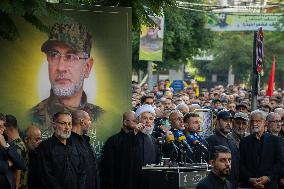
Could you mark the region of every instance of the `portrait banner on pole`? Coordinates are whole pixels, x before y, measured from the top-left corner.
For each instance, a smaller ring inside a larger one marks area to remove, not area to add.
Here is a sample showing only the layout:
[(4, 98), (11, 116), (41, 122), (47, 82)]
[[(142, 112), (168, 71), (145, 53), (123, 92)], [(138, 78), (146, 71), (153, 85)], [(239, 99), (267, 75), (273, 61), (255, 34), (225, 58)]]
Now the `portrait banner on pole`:
[(154, 23), (154, 26), (150, 26), (142, 25), (141, 29), (142, 31), (140, 37), (139, 58), (139, 60), (154, 61), (162, 61), (163, 53), (163, 47), (164, 27), (164, 17), (150, 16), (150, 17)]

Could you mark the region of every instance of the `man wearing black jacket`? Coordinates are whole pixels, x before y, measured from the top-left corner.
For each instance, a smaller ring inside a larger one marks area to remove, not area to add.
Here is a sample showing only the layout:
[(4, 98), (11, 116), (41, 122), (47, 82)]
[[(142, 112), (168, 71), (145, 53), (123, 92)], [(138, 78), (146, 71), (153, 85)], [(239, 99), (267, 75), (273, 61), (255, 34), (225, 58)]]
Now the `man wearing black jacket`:
[(271, 189), (277, 189), (278, 176), (283, 158), (282, 149), (281, 143), (279, 138), (268, 133), (265, 133), (265, 127), (266, 113), (260, 110), (256, 110), (251, 112), (250, 119), (250, 124), (251, 134), (243, 139), (240, 144), (240, 174), (243, 187), (249, 187)]
[(101, 183), (102, 189), (130, 189), (137, 188), (139, 185), (138, 181), (141, 164), (139, 161), (140, 157), (140, 154), (138, 146), (138, 142), (136, 139), (136, 131), (135, 131), (137, 123), (134, 117), (134, 113), (130, 111), (124, 113), (123, 116), (122, 128), (120, 132), (110, 137), (106, 142), (103, 149), (101, 164)]
[(91, 146), (90, 142), (90, 138), (87, 134), (92, 124), (91, 119), (88, 113), (82, 110), (76, 110), (76, 111), (72, 113), (72, 133), (70, 138), (80, 152), (84, 160), (86, 167), (85, 166), (86, 172), (86, 174), (85, 189), (95, 189), (99, 188), (99, 184), (97, 164), (97, 160), (96, 155)]
[(58, 112), (53, 116), (54, 128), (55, 132), (51, 137), (44, 141), (40, 144), (38, 150), (39, 172), (40, 184), (39, 188), (44, 189), (80, 189), (84, 188), (86, 176), (85, 166), (84, 161), (80, 152), (75, 145), (70, 139), (72, 123), (72, 115), (68, 112)]
[(3, 135), (5, 128), (5, 123), (6, 119), (4, 114), (0, 113), (0, 188), (3, 189), (16, 189), (16, 187), (15, 178), (13, 173), (13, 169), (21, 170), (25, 170), (25, 165), (24, 161), (21, 157), (17, 152), (16, 149), (9, 145), (6, 141)]
[(156, 139), (152, 136), (151, 136), (154, 126), (155, 109), (150, 105), (146, 105), (139, 106), (135, 113), (131, 112), (126, 112), (123, 116), (123, 126), (120, 132), (110, 137), (106, 142), (103, 149), (102, 160), (101, 165), (102, 187), (104, 189), (139, 189), (137, 188), (146, 189), (147, 187), (147, 181), (142, 174), (142, 166), (148, 164), (157, 164), (159, 160), (160, 155), (157, 144)]
[(211, 166), (212, 164), (212, 169), (208, 176), (199, 182), (196, 188), (197, 189), (232, 189), (231, 184), (227, 179), (226, 181), (226, 176), (228, 176), (230, 172), (231, 166), (231, 154), (230, 150), (226, 147), (221, 145), (217, 146), (213, 146), (210, 161)]
[(215, 134), (210, 136), (206, 139), (209, 145), (209, 152), (211, 152), (213, 147), (218, 145), (222, 145), (225, 146), (230, 149), (232, 156), (232, 166), (231, 173), (228, 177), (228, 180), (230, 180), (234, 189), (236, 189), (238, 185), (239, 175), (239, 151), (237, 146), (234, 142), (232, 138), (230, 138), (228, 134), (231, 132), (232, 126), (232, 116), (229, 111), (223, 110), (224, 111), (220, 111), (217, 115), (217, 123), (216, 127)]

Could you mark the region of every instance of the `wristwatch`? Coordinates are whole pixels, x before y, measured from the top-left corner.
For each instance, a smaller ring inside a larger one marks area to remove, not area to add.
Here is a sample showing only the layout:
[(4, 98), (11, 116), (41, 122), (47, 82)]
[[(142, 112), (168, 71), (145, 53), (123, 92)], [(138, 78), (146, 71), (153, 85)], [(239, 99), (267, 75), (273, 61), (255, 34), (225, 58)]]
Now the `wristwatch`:
[(10, 146), (7, 142), (5, 147), (4, 145), (4, 149), (7, 150)]

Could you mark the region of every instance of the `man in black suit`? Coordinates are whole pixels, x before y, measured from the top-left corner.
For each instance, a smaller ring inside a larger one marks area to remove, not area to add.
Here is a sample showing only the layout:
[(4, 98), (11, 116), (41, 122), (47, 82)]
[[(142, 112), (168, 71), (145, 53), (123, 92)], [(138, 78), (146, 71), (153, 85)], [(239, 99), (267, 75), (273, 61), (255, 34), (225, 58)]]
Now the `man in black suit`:
[(266, 113), (260, 110), (256, 110), (251, 112), (250, 119), (250, 124), (251, 134), (243, 139), (240, 143), (240, 175), (243, 187), (263, 188), (268, 189), (277, 189), (277, 177), (279, 170), (281, 166), (282, 156), (282, 149), (281, 144), (279, 138), (268, 133), (265, 133), (266, 117)]
[(196, 188), (197, 189), (232, 189), (231, 183), (227, 180), (226, 181), (226, 177), (229, 175), (231, 168), (231, 153), (230, 149), (224, 146), (220, 145), (218, 146), (214, 146), (212, 149), (210, 164), (212, 165), (212, 170), (206, 178), (199, 182)]

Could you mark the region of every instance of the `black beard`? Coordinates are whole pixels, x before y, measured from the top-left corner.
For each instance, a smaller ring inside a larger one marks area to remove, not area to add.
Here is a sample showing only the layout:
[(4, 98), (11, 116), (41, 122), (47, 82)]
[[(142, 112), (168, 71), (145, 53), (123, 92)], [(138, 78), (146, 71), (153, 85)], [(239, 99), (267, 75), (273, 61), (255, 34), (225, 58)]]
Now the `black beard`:
[(229, 172), (225, 171), (225, 169), (222, 170), (219, 170), (218, 173), (219, 176), (222, 177), (227, 177), (230, 173), (231, 170), (227, 171)]

